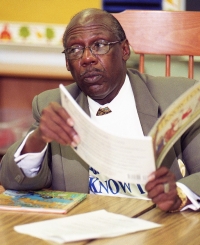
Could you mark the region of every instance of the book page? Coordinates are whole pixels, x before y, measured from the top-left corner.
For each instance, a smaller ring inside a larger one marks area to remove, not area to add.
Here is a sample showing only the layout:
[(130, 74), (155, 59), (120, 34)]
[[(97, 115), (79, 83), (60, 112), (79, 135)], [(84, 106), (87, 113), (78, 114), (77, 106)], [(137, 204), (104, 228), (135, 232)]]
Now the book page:
[(171, 147), (186, 130), (196, 121), (200, 118), (200, 83), (197, 83), (184, 93), (170, 106), (168, 108), (161, 116), (148, 135), (151, 136), (153, 140), (153, 144), (155, 153), (156, 165), (157, 169), (161, 165), (162, 161)]
[(76, 215), (64, 218), (55, 219), (38, 222), (22, 225), (15, 226), (14, 230), (20, 233), (30, 235), (42, 239), (62, 244), (67, 242), (71, 242), (89, 239), (103, 238), (110, 237), (114, 237), (135, 232), (145, 230), (162, 227), (160, 225), (153, 222), (147, 221), (137, 218), (131, 218), (118, 214), (111, 213), (104, 210), (97, 211), (81, 214)]
[(92, 121), (90, 117), (85, 113), (75, 101), (63, 85), (60, 85), (62, 106), (64, 107), (71, 116), (75, 123), (74, 127), (81, 139), (81, 143), (73, 150), (90, 166), (91, 166), (102, 174), (116, 180), (130, 183), (145, 184), (147, 181), (148, 175), (155, 170), (155, 164), (153, 146), (151, 137), (131, 138), (125, 138), (113, 135), (103, 129)]

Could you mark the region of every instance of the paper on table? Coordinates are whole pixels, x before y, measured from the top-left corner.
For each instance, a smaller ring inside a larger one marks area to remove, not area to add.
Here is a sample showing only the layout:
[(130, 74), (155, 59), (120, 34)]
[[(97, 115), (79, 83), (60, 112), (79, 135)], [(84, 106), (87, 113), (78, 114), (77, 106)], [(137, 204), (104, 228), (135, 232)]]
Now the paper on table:
[(63, 106), (74, 120), (75, 124), (74, 128), (80, 136), (81, 142), (75, 150), (77, 153), (84, 161), (102, 174), (113, 179), (120, 181), (132, 183), (143, 184), (147, 182), (148, 175), (155, 170), (155, 162), (152, 141), (152, 137), (130, 138), (125, 138), (116, 136), (107, 132), (94, 123), (88, 115), (81, 109), (63, 85), (60, 85), (62, 107)]
[(70, 242), (88, 239), (102, 238), (109, 237), (113, 237), (135, 232), (160, 227), (161, 225), (148, 221), (143, 220), (138, 218), (130, 218), (123, 215), (116, 214), (108, 212), (104, 210), (97, 211), (81, 214), (76, 215), (68, 217), (38, 222), (23, 225), (15, 226), (14, 229), (17, 232), (29, 235), (42, 239), (51, 241), (56, 242), (61, 244), (66, 242)]

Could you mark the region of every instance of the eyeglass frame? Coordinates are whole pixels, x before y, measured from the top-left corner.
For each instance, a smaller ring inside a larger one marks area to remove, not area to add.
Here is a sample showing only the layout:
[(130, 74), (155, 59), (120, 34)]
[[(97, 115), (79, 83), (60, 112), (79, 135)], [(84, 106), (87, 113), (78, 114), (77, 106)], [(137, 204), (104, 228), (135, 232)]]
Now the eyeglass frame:
[(106, 54), (110, 51), (111, 47), (111, 45), (118, 44), (116, 43), (120, 43), (125, 40), (119, 40), (117, 41), (109, 42), (104, 45), (108, 45), (108, 47), (109, 47), (107, 52), (102, 54), (94, 54), (92, 48), (91, 50), (91, 46), (97, 42), (98, 41), (96, 41), (89, 46), (81, 47), (80, 51), (81, 50), (82, 50), (82, 54), (79, 58), (73, 59), (69, 59), (67, 56), (66, 51), (72, 47), (67, 48), (62, 51), (62, 53), (64, 53), (66, 57), (66, 59), (71, 60), (76, 60), (81, 59), (84, 53), (85, 49), (86, 49), (88, 48), (92, 54), (96, 56), (97, 55), (102, 55)]

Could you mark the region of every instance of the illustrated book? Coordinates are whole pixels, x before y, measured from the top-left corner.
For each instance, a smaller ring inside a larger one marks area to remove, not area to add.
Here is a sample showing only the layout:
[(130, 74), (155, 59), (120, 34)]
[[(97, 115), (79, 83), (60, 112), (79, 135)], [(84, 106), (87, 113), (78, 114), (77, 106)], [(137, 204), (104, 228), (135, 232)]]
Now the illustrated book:
[(81, 140), (78, 146), (73, 149), (86, 163), (97, 171), (106, 176), (119, 181), (138, 184), (144, 184), (147, 182), (149, 174), (161, 165), (164, 158), (172, 146), (187, 129), (200, 118), (200, 83), (197, 83), (189, 89), (173, 102), (157, 121), (148, 135), (143, 137), (133, 138), (121, 137), (113, 134), (107, 131), (97, 124), (83, 111), (63, 85), (60, 85), (61, 101), (62, 105), (66, 110), (74, 121), (74, 128), (77, 132)]
[(10, 190), (6, 190), (0, 194), (0, 210), (8, 210), (21, 211), (51, 213), (61, 213), (65, 214), (81, 202), (87, 197), (87, 194), (81, 193), (69, 192), (49, 190), (33, 191), (20, 191)]

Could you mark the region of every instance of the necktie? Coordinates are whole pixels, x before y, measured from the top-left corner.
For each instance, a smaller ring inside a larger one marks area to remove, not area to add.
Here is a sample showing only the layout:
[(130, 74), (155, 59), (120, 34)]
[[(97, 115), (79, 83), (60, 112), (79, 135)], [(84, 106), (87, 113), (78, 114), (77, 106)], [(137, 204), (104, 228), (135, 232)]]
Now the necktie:
[(113, 112), (107, 107), (103, 108), (99, 108), (99, 109), (96, 114), (96, 116), (99, 116), (107, 114), (111, 112)]

